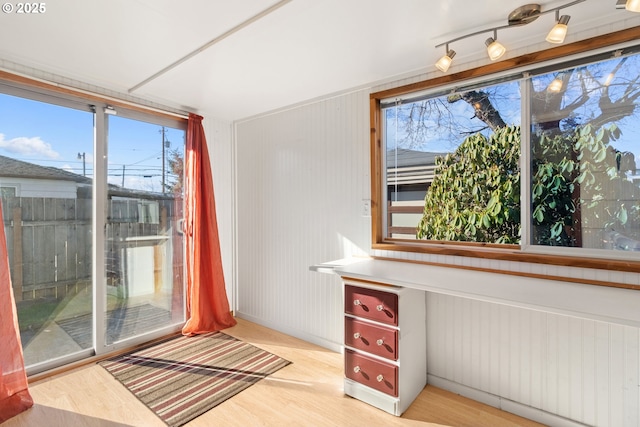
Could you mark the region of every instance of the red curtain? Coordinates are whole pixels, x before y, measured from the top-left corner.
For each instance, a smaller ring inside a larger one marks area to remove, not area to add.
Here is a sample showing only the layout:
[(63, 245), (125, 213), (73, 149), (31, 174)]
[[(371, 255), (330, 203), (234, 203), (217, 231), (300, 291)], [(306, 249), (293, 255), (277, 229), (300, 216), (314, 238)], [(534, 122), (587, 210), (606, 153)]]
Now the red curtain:
[(0, 201), (0, 423), (5, 421), (29, 408), (33, 405), (33, 401), (29, 393), (22, 348), (20, 340), (18, 322), (11, 281), (8, 256), (2, 211)]
[(183, 335), (193, 335), (220, 330), (235, 325), (236, 321), (231, 313), (225, 287), (215, 206), (213, 181), (205, 134), (202, 125), (202, 116), (190, 113), (187, 127), (185, 163), (185, 225), (186, 251), (187, 321), (182, 330)]

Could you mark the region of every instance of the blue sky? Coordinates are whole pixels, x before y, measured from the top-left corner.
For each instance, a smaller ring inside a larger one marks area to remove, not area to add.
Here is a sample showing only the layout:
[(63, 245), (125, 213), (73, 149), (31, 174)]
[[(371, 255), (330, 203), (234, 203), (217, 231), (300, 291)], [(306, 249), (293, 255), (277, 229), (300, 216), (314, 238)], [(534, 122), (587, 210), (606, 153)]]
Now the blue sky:
[[(450, 103), (446, 101), (448, 94), (438, 97), (439, 102), (431, 103), (435, 110), (439, 110), (442, 114), (428, 113), (422, 119), (426, 132), (418, 143), (407, 139), (406, 118), (414, 103), (410, 102), (400, 105), (398, 113), (397, 134), (395, 117), (396, 107), (387, 109), (386, 136), (390, 148), (394, 148), (396, 143), (399, 148), (406, 148), (421, 151), (442, 153), (447, 152), (453, 152), (463, 141), (466, 137), (480, 130), (488, 136), (491, 132), (484, 123), (474, 117), (472, 108), (464, 101)], [(520, 125), (520, 92), (518, 83), (512, 82), (500, 85), (495, 91), (492, 102), (505, 122), (509, 125)], [(451, 134), (445, 131), (450, 128)], [(425, 101), (417, 101), (418, 105)]]
[[(84, 153), (86, 176), (93, 176), (93, 117), (92, 113), (7, 95), (0, 93), (0, 155), (46, 166), (58, 167), (79, 174), (83, 174), (83, 161), (77, 154)], [(115, 116), (109, 116), (109, 182), (122, 186), (122, 174), (124, 165), (125, 187), (150, 191), (161, 191), (162, 171), (162, 126)], [(164, 151), (178, 149), (183, 153), (184, 139), (184, 131), (165, 127), (165, 141), (169, 141), (169, 147)]]

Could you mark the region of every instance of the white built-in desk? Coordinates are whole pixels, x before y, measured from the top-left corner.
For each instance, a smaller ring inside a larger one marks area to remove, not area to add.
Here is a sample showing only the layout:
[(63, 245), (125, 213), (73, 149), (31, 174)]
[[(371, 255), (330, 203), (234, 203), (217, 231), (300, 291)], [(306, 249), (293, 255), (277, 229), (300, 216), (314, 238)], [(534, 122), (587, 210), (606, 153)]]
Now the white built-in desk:
[[(427, 382), (426, 359), (425, 308), (424, 292), (433, 292), (516, 307), (636, 327), (640, 327), (640, 291), (628, 289), (519, 276), (497, 273), (416, 263), (365, 258), (354, 258), (320, 264), (309, 268), (314, 271), (337, 274), (341, 277), (345, 288), (345, 393), (395, 415), (400, 415), (410, 405)], [(388, 320), (380, 314), (387, 313)]]
[(535, 278), (414, 263), (364, 258), (353, 262), (339, 262), (329, 263), (333, 272), (344, 278), (351, 278), (457, 296), (512, 306), (636, 327), (640, 327), (640, 291), (636, 290)]

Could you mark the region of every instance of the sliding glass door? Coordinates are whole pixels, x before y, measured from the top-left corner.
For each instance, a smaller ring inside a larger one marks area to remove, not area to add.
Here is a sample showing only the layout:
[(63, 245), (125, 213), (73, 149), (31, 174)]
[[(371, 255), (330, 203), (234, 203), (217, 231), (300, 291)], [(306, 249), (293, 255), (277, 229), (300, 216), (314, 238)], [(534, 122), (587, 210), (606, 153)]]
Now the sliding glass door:
[(162, 330), (184, 320), (183, 287), (183, 240), (180, 228), (182, 215), (182, 171), (185, 131), (170, 123), (147, 122), (138, 119), (134, 113), (120, 110), (108, 115), (108, 149), (106, 207), (106, 236), (105, 247), (106, 285), (104, 289), (104, 341), (107, 347), (143, 335)]
[(9, 84), (0, 84), (0, 192), (12, 281), (27, 372), (31, 374), (94, 355), (133, 345), (179, 330), (184, 322), (182, 207), (182, 178), (186, 122), (166, 116), (97, 104), (87, 100)]

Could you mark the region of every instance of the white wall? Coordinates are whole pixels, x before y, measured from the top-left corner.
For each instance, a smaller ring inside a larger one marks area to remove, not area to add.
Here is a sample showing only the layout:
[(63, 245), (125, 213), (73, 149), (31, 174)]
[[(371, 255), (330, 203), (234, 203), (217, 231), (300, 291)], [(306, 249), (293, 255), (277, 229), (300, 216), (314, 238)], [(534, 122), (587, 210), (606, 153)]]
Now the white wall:
[(232, 309), (234, 304), (234, 274), (233, 270), (234, 238), (234, 191), (233, 142), (232, 123), (208, 117), (203, 120), (203, 127), (207, 141), (213, 178), (218, 228), (227, 295)]
[(312, 272), (308, 269), (313, 264), (367, 252), (370, 245), (370, 218), (362, 215), (362, 199), (369, 199), (368, 92), (359, 91), (238, 123), (236, 129), (237, 264), (236, 269), (238, 315), (337, 350), (342, 342), (341, 289), (337, 277)]

